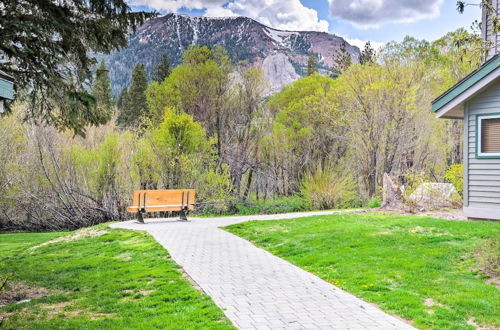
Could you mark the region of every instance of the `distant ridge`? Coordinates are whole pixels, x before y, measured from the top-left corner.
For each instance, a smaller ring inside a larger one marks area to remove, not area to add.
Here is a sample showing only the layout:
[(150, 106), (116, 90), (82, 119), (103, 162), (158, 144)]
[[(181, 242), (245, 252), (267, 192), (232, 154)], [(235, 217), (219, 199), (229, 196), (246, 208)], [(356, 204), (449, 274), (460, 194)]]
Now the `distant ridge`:
[[(237, 61), (245, 60), (263, 69), (273, 91), (278, 90), (283, 86), (292, 82), (305, 74), (309, 51), (317, 53), (320, 72), (325, 73), (332, 67), (334, 54), (345, 40), (338, 36), (324, 32), (304, 31), (284, 31), (268, 27), (250, 18), (240, 16), (236, 17), (217, 18), (211, 17), (199, 17), (175, 14), (169, 14), (149, 20), (137, 29), (136, 33), (130, 37), (129, 46), (105, 57), (109, 68), (111, 81), (114, 94), (118, 94), (123, 88), (128, 86), (132, 70), (137, 63), (143, 63), (149, 73), (156, 65), (165, 52), (174, 66), (181, 62), (182, 53), (192, 44), (207, 45), (211, 46), (222, 45), (228, 50), (229, 55)], [(359, 58), (360, 49), (347, 43), (347, 48), (356, 62)]]

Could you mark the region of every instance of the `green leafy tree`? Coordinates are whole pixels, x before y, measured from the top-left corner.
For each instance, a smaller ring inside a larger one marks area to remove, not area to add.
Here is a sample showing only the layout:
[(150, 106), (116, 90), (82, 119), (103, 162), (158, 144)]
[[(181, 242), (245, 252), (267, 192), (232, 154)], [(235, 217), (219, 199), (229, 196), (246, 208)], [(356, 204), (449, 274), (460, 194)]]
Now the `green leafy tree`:
[(97, 63), (91, 53), (107, 53), (127, 45), (127, 35), (155, 13), (133, 12), (124, 0), (76, 0), (68, 1), (46, 0), (7, 0), (2, 2), (0, 14), (0, 69), (16, 78), (16, 88), (26, 91), (30, 105), (27, 117), (35, 118), (60, 128), (68, 128), (81, 135), (85, 135), (85, 126), (104, 124), (108, 119), (107, 114), (96, 113), (95, 100), (90, 94), (88, 89), (92, 76), (92, 67)]
[(282, 169), (281, 178), (278, 184), (281, 194), (288, 195), (299, 191), (301, 179), (306, 169), (315, 167), (319, 163), (328, 163), (335, 164), (344, 156), (347, 146), (341, 137), (346, 135), (345, 128), (344, 114), (337, 106), (336, 96), (334, 92), (337, 82), (324, 75), (312, 75), (301, 79), (286, 87), (282, 91), (271, 98), (268, 104), (269, 108), (276, 116), (271, 128), (271, 134), (264, 139), (265, 155), (269, 167)]
[[(494, 1), (488, 0), (478, 0), (469, 2), (461, 1), (457, 1), (457, 10), (462, 14), (467, 6), (479, 6), (486, 15), (486, 20), (480, 23), (476, 20), (473, 22), (471, 28), (473, 32), (472, 34), (466, 33), (459, 34), (455, 36), (454, 43), (456, 47), (465, 53), (471, 50), (480, 50), (482, 53), (482, 58), (488, 54), (493, 55), (497, 53), (498, 43), (497, 41), (486, 40), (482, 38), (481, 30), (484, 24), (488, 25), (488, 30), (494, 35), (500, 33), (500, 27), (499, 10), (496, 6)], [(477, 44), (478, 40), (482, 41), (478, 47)], [(475, 49), (471, 47), (477, 47)]]
[(226, 119), (227, 103), (231, 86), (231, 74), (234, 70), (226, 50), (219, 46), (212, 48), (205, 46), (192, 46), (183, 54), (183, 63), (175, 68), (169, 77), (161, 83), (153, 82), (147, 92), (150, 113), (155, 122), (162, 117), (166, 107), (172, 107), (193, 116), (196, 121), (203, 123), (208, 136), (215, 138), (219, 157), (222, 158), (225, 131), (226, 127), (224, 123)]
[(156, 67), (152, 75), (152, 80), (157, 82), (160, 83), (164, 81), (171, 73), (172, 69), (168, 60), (168, 55), (164, 54), (161, 59), (159, 63)]
[(345, 71), (352, 63), (352, 59), (351, 55), (347, 49), (347, 44), (344, 40), (340, 46), (338, 51), (334, 54), (332, 71), (331, 74), (331, 78), (335, 78), (341, 75), (343, 71)]
[(151, 131), (148, 137), (154, 154), (160, 167), (160, 176), (162, 184), (165, 188), (179, 188), (183, 185), (188, 186), (194, 186), (193, 183), (201, 174), (204, 162), (210, 163), (212, 143), (206, 137), (205, 131), (200, 123), (194, 121), (193, 117), (185, 113), (175, 111), (171, 108), (167, 108), (164, 115), (164, 119), (158, 127)]
[(110, 85), (110, 81), (107, 68), (103, 59), (96, 71), (94, 82), (92, 86), (92, 94), (96, 101), (96, 113), (104, 118), (111, 119), (113, 100), (112, 93)]
[(364, 48), (361, 53), (360, 58), (360, 64), (366, 64), (373, 63), (375, 60), (375, 51), (372, 47), (369, 41), (368, 40), (365, 44)]
[(148, 86), (146, 73), (143, 64), (137, 64), (133, 72), (130, 86), (127, 92), (127, 97), (126, 108), (123, 108), (118, 120), (121, 126), (132, 126), (137, 125), (141, 117), (147, 116), (147, 101), (145, 92)]
[(318, 67), (316, 54), (315, 53), (311, 51), (309, 55), (307, 66), (307, 76), (313, 75), (314, 74), (318, 72)]
[(450, 166), (445, 175), (445, 179), (450, 183), (456, 188), (460, 195), (463, 195), (464, 171), (463, 164), (454, 164)]

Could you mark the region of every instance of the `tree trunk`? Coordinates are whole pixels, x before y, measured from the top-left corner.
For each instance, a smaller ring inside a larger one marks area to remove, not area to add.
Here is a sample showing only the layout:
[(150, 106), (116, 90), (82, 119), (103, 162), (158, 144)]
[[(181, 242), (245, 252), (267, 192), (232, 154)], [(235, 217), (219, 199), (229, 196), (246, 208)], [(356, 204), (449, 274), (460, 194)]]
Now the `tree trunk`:
[(411, 212), (413, 211), (410, 205), (407, 204), (404, 192), (401, 187), (394, 183), (390, 176), (386, 173), (384, 173), (383, 180), (383, 200), (381, 209), (389, 211), (400, 211)]
[(243, 199), (245, 201), (247, 200), (249, 193), (252, 181), (253, 173), (254, 172), (251, 168), (249, 174), (248, 178), (247, 185), (244, 192)]

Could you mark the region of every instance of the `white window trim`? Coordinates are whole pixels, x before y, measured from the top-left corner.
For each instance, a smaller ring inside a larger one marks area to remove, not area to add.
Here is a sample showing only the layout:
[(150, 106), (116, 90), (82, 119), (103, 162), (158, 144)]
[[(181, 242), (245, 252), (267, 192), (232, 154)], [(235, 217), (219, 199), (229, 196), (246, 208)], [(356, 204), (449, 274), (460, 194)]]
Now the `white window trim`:
[(480, 157), (500, 157), (500, 153), (485, 153), (481, 152), (482, 148), (482, 121), (485, 119), (498, 119), (500, 118), (500, 114), (496, 114), (494, 115), (478, 115), (477, 118), (478, 123), (477, 128), (476, 136), (477, 140), (477, 156)]

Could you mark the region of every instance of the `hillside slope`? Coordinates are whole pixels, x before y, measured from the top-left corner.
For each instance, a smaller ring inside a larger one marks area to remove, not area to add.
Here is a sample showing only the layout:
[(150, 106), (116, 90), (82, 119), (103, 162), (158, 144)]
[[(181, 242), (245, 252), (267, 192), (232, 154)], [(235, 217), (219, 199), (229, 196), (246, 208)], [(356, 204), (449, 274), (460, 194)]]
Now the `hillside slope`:
[[(105, 56), (110, 70), (110, 76), (114, 93), (117, 94), (128, 85), (133, 67), (138, 63), (145, 63), (146, 70), (151, 72), (163, 54), (167, 54), (171, 62), (176, 65), (181, 62), (182, 53), (192, 44), (213, 46), (222, 45), (227, 49), (230, 56), (236, 61), (248, 61), (263, 69), (272, 89), (276, 90), (304, 75), (309, 52), (312, 51), (318, 54), (318, 63), (321, 72), (326, 73), (332, 65), (334, 54), (345, 40), (338, 36), (322, 32), (298, 32), (277, 30), (266, 26), (252, 19), (244, 17), (216, 18), (196, 17), (174, 14), (169, 14), (146, 21), (130, 38), (129, 47)], [(360, 52), (358, 48), (347, 44), (347, 49), (352, 54), (354, 61), (358, 60)]]

